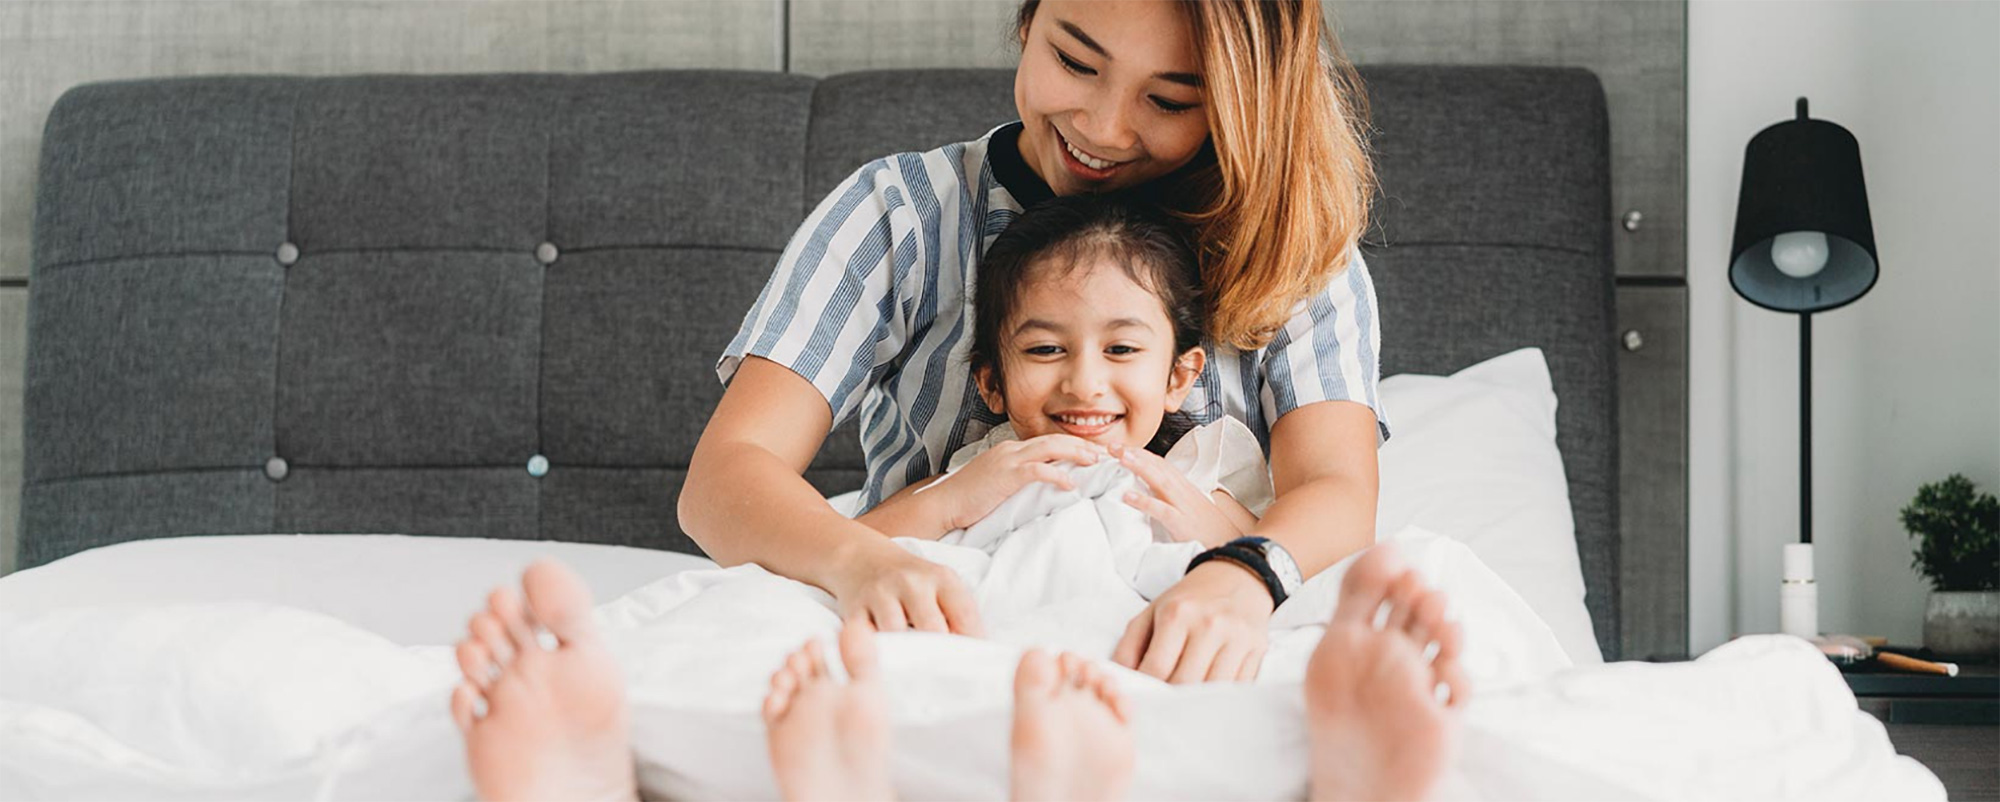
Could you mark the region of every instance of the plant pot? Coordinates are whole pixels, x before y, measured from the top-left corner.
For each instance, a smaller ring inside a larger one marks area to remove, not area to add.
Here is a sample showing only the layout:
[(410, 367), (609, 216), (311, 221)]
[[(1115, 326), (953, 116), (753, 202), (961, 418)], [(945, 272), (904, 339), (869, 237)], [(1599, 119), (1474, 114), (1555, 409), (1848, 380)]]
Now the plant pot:
[(1983, 591), (1934, 591), (1929, 595), (1924, 626), (1924, 646), (1943, 657), (1964, 658), (1973, 662), (1990, 662), (2000, 659), (2000, 590)]

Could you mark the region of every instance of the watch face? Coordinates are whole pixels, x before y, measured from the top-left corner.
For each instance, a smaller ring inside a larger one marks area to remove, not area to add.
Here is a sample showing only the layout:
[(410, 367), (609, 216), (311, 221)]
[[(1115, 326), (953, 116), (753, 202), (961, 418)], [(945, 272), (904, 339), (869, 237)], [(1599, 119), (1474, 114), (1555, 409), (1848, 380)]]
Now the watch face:
[(1274, 541), (1266, 541), (1265, 548), (1266, 559), (1288, 594), (1295, 592), (1303, 583), (1302, 574), (1294, 559), (1284, 547)]

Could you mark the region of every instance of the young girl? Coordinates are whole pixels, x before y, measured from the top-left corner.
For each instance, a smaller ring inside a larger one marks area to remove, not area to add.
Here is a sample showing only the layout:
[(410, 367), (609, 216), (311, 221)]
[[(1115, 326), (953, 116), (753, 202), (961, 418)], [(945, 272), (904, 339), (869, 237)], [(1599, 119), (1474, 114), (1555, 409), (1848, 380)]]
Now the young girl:
[[(1213, 502), (1184, 515), (1158, 515), (1164, 535), (1189, 547), (1166, 550), (1180, 555), (1170, 579), (1177, 579), (1193, 555), (1250, 532), (1271, 496), (1268, 472), (1253, 434), (1233, 417), (1197, 425), (1182, 409), (1205, 365), (1198, 263), (1181, 227), (1165, 213), (1129, 196), (1082, 195), (1044, 201), (1017, 218), (985, 253), (974, 294), (975, 324), (967, 362), (985, 407), (1006, 420), (955, 453), (940, 476), (911, 485), (869, 513), (870, 524), (887, 534), (933, 539), (976, 524), (1022, 486), (1010, 471), (1025, 467), (1036, 480), (1064, 490), (1075, 489), (1075, 479), (1061, 463), (1011, 461), (1009, 455), (1046, 441), (1154, 468), (1162, 461)], [(1123, 500), (1138, 507), (1149, 497), (1131, 492)]]
[[(976, 608), (956, 575), (889, 542), (895, 515), (844, 518), (802, 475), (831, 428), (858, 414), (862, 422), (866, 508), (946, 469), (948, 457), (1001, 421), (985, 411), (966, 359), (978, 317), (965, 296), (992, 237), (1026, 206), (1051, 197), (1128, 190), (1165, 204), (1198, 229), (1207, 359), (1182, 404), (1198, 423), (1236, 417), (1267, 447), (1276, 497), (1253, 531), (1286, 549), (1307, 576), (1372, 543), (1377, 477), (1375, 449), (1388, 428), (1376, 408), (1377, 330), (1372, 286), (1355, 246), (1364, 227), (1374, 179), (1362, 141), (1365, 116), (1352, 72), (1329, 37), (1317, 0), (1098, 3), (1081, 0), (1028, 0), (1019, 8), (1015, 100), (1021, 119), (970, 142), (879, 159), (856, 171), (807, 217), (717, 368), (728, 388), (704, 430), (679, 497), (679, 522), (710, 557), (727, 566), (750, 561), (831, 592), (847, 617), (864, 617), (882, 630), (982, 631)], [(1193, 569), (1130, 622), (1115, 659), (1173, 683), (1250, 678), (1258, 665), (1276, 595), (1252, 573), (1213, 560)], [(1096, 459), (1082, 439), (1034, 438), (988, 459), (988, 470), (1022, 486), (1050, 475), (1058, 462)], [(1209, 516), (1210, 498), (1134, 448), (1130, 462), (1150, 488), (1139, 508), (1158, 519)]]

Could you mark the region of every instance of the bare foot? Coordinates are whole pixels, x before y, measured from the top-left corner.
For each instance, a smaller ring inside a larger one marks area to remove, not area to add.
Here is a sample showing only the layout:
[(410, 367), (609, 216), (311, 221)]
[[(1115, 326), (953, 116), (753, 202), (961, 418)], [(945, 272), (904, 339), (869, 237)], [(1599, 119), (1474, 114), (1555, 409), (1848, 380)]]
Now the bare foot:
[(1424, 586), (1416, 573), (1400, 567), (1391, 551), (1379, 545), (1363, 555), (1346, 574), (1335, 613), (1309, 663), (1305, 683), (1311, 762), (1310, 797), (1315, 800), (1418, 800), (1427, 798), (1439, 779), (1454, 747), (1457, 722), (1450, 709), (1463, 705), (1469, 691), (1458, 657), (1463, 638), (1457, 624), (1445, 621), (1445, 596)]
[(619, 668), (597, 635), (592, 619), (589, 588), (569, 568), (550, 560), (541, 560), (523, 572), (526, 608), (511, 588), (495, 589), (486, 608), (471, 618), (470, 636), (457, 645), (457, 656), (465, 678), (451, 694), (451, 712), (464, 737), (473, 786), (484, 800), (636, 800), (636, 779)]
[(1024, 654), (1016, 670), (1014, 718), (1012, 737), (1011, 797), (1016, 800), (1122, 800), (1130, 785), (1134, 764), (1133, 740), (1125, 701), (1105, 674), (1084, 659), (1066, 653), (1055, 659), (1036, 649)]
[(843, 684), (830, 675), (817, 640), (794, 652), (773, 676), (763, 710), (770, 756), (781, 794), (785, 800), (890, 800), (895, 795), (890, 774), (890, 730), (879, 672), (873, 626), (865, 622), (848, 622), (840, 636), (840, 653), (850, 679)]

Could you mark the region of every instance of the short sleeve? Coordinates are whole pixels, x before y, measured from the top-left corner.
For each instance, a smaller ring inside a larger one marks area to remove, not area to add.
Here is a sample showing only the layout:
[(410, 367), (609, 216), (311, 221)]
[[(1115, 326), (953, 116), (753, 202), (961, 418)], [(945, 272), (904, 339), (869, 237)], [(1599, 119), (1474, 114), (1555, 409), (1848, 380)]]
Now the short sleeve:
[(1356, 250), (1348, 267), (1299, 308), (1268, 345), (1262, 363), (1262, 402), (1265, 419), (1273, 424), (1295, 408), (1320, 401), (1341, 400), (1362, 403), (1374, 412), (1378, 426), (1378, 443), (1389, 438), (1389, 420), (1378, 399), (1380, 337), (1375, 292), (1364, 258)]
[(718, 378), (727, 385), (748, 355), (763, 357), (784, 366), (811, 382), (827, 400), (836, 427), (853, 415), (871, 384), (901, 353), (908, 338), (908, 322), (901, 317), (900, 289), (924, 255), (915, 235), (914, 216), (893, 161), (884, 158), (863, 166), (839, 185), (808, 217), (784, 250), (773, 273), (716, 366)]

